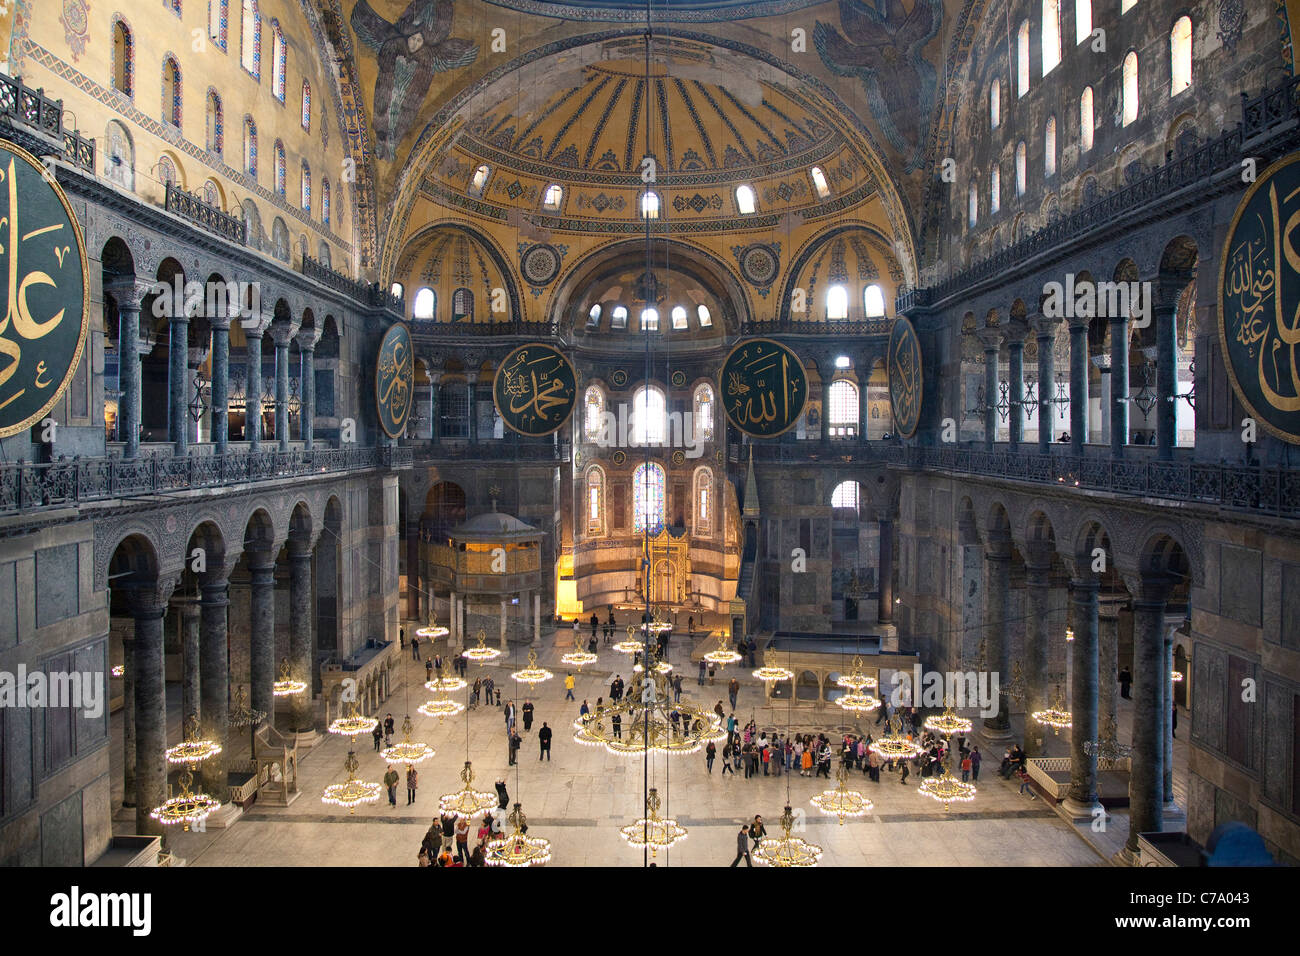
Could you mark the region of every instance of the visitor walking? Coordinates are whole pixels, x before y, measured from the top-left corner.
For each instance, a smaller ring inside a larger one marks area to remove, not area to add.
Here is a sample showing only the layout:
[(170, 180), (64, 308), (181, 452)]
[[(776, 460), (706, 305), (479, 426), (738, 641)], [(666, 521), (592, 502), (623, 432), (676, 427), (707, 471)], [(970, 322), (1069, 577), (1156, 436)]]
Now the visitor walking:
[(736, 707), (738, 694), (740, 686), (738, 680), (733, 677), (730, 681), (728, 687), (728, 691), (732, 710), (734, 711)]
[(978, 747), (974, 747), (970, 755), (972, 778), (973, 781), (978, 781), (981, 759), (982, 759)]
[(383, 736), (382, 725), (377, 721), (372, 733), (374, 744), (374, 748), (375, 752), (379, 752), (381, 748), (381, 744)]
[(697, 682), (698, 686), (703, 686), (705, 682), (706, 669), (706, 663), (702, 658), (699, 664)]
[(387, 768), (383, 781), (386, 788), (390, 806), (396, 808), (396, 788), (400, 777), (390, 764)]
[(732, 767), (733, 757), (733, 746), (731, 742), (727, 742), (724, 746), (722, 754), (722, 774), (724, 776), (730, 772), (734, 777), (735, 773)]
[(735, 868), (743, 857), (747, 866), (752, 867), (752, 861), (750, 856), (749, 843), (749, 827), (742, 823), (736, 839), (737, 855), (730, 865)]
[(566, 673), (565, 681), (564, 685), (566, 689), (566, 700), (576, 700), (573, 692), (575, 687), (575, 680), (572, 673)]
[(413, 636), (411, 644), (413, 653), (413, 658), (418, 661), (419, 655), (419, 640), (418, 636)]
[(503, 810), (507, 808), (509, 801), (509, 797), (507, 787), (503, 777), (496, 782), (495, 787), (498, 799), (498, 808)]
[(433, 679), (433, 669), (434, 669), (432, 660), (426, 659), (425, 665), (426, 675), (426, 682), (431, 682)]
[(706, 748), (706, 761), (707, 771), (711, 774), (716, 755), (716, 746), (714, 742), (710, 741)]

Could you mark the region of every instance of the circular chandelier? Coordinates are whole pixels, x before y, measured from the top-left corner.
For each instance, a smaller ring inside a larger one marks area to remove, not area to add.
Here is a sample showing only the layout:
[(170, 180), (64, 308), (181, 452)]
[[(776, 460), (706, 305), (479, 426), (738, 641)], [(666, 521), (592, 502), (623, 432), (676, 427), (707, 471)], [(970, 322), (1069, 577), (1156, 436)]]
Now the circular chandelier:
[(584, 665), (597, 662), (599, 656), (584, 649), (579, 640), (575, 638), (572, 649), (561, 656), (561, 662), (576, 667), (580, 672)]
[(850, 692), (839, 697), (835, 702), (843, 709), (859, 715), (876, 710), (881, 706), (881, 702), (872, 695), (858, 692)]
[(429, 625), (417, 629), (415, 633), (417, 637), (433, 639), (437, 639), (448, 636), (450, 632), (448, 627), (436, 625), (436, 617), (432, 617), (430, 621)]
[(716, 713), (687, 702), (674, 703), (664, 675), (647, 676), (643, 672), (634, 674), (627, 694), (620, 700), (600, 705), (574, 722), (575, 742), (588, 746), (603, 746), (609, 753), (620, 756), (643, 756), (648, 752), (675, 755), (696, 753), (706, 742), (724, 740), (727, 733)]
[(237, 686), (233, 705), (229, 711), (228, 722), (232, 727), (251, 727), (261, 723), (267, 717), (264, 712), (253, 709), (247, 705), (243, 684)]
[(1075, 638), (1074, 630), (1068, 626), (1065, 630), (1065, 642), (1073, 642)]
[(441, 721), (447, 717), (456, 715), (465, 710), (465, 705), (447, 698), (434, 698), (418, 706), (416, 711), (424, 716), (437, 718)]
[(380, 798), (383, 788), (382, 784), (356, 779), (356, 772), (360, 765), (353, 750), (349, 750), (344, 766), (348, 777), (344, 783), (328, 785), (322, 793), (322, 803), (348, 808), (350, 814), (354, 813), (357, 806), (364, 803), (376, 803)]
[(410, 765), (420, 763), (429, 758), (435, 756), (436, 751), (428, 745), (422, 742), (414, 742), (410, 739), (414, 728), (408, 713), (404, 719), (402, 726), (403, 740), (398, 744), (381, 751), (381, 756), (388, 762), (402, 763)]
[(1132, 753), (1132, 747), (1119, 742), (1116, 724), (1114, 718), (1107, 717), (1103, 727), (1101, 737), (1097, 740), (1087, 740), (1083, 742), (1083, 749), (1090, 755), (1095, 755), (1099, 762), (1105, 761), (1114, 762), (1129, 758)]
[(503, 651), (493, 648), (487, 648), (486, 643), (486, 631), (481, 627), (477, 633), (478, 644), (474, 647), (467, 649), (461, 654), (464, 658), (477, 663), (485, 663), (496, 659), (502, 655)]
[(720, 632), (717, 648), (703, 655), (705, 661), (723, 668), (729, 663), (733, 663), (743, 660), (742, 655), (731, 647), (726, 635)]
[(659, 812), (661, 801), (655, 788), (651, 787), (646, 800), (646, 815), (633, 823), (621, 828), (620, 835), (631, 847), (644, 849), (648, 847), (653, 857), (660, 849), (667, 850), (687, 836), (687, 830), (674, 819), (660, 817)]
[(447, 693), (465, 689), (468, 682), (461, 678), (452, 676), (454, 677), (441, 677), (424, 683), (424, 688), (434, 694)]
[(920, 755), (924, 750), (910, 738), (901, 732), (901, 720), (895, 717), (886, 722), (890, 731), (874, 741), (869, 745), (869, 749), (885, 760), (910, 760)]
[(1171, 670), (1171, 681), (1175, 683), (1184, 681), (1184, 676), (1183, 672), (1175, 670)]
[(197, 824), (203, 821), (213, 812), (220, 808), (220, 801), (202, 792), (192, 792), (190, 788), (193, 781), (193, 775), (188, 765), (182, 772), (179, 778), (180, 791), (178, 795), (167, 800), (160, 806), (151, 810), (150, 818), (165, 826), (182, 825), (185, 831), (189, 831), (191, 824)]
[(497, 796), (492, 793), (474, 790), (472, 786), (474, 775), (471, 762), (467, 759), (459, 776), (463, 785), (461, 789), (441, 796), (439, 801), (441, 812), (465, 819), (469, 819), (476, 815), (495, 808), (497, 804)]
[(950, 774), (945, 763), (939, 776), (931, 776), (923, 780), (919, 788), (919, 792), (944, 804), (945, 813), (949, 811), (953, 802), (969, 802), (975, 800), (976, 788), (972, 783), (964, 782)]
[(503, 866), (520, 868), (545, 864), (551, 859), (551, 845), (548, 840), (527, 836), (527, 820), (520, 803), (515, 803), (507, 819), (513, 829), (511, 835), (499, 837), (488, 842), (485, 849), (485, 863), (490, 866)]
[(862, 656), (855, 656), (852, 670), (849, 674), (840, 676), (835, 682), (838, 686), (854, 692), (859, 692), (877, 688), (878, 682), (876, 678), (866, 675), (863, 670), (864, 664)]
[(288, 658), (282, 658), (280, 669), (280, 679), (273, 683), (273, 697), (294, 696), (303, 693), (307, 688), (306, 682), (292, 679)]
[(809, 867), (817, 865), (823, 851), (820, 846), (791, 835), (794, 824), (794, 814), (791, 806), (786, 804), (780, 820), (784, 835), (779, 839), (764, 838), (753, 854), (760, 863), (777, 867)]
[(630, 624), (627, 628), (628, 638), (613, 644), (613, 648), (616, 652), (629, 655), (644, 651), (645, 643), (644, 639), (636, 636), (636, 628)]
[[(670, 674), (673, 670), (673, 666), (667, 662), (658, 659), (657, 655), (653, 655), (654, 667), (656, 673), (662, 675)], [(641, 663), (639, 662), (632, 667), (633, 673), (642, 673), (644, 669)]]
[(775, 650), (769, 647), (764, 651), (764, 665), (753, 671), (753, 676), (766, 683), (770, 683), (793, 680), (794, 672), (778, 665)]
[(361, 715), (357, 710), (356, 701), (350, 702), (348, 715), (336, 719), (329, 724), (328, 732), (352, 738), (359, 735), (373, 732), (379, 723), (378, 719)]
[(533, 685), (539, 684), (553, 678), (554, 674), (550, 671), (540, 667), (538, 663), (536, 651), (530, 649), (526, 668), (511, 673), (511, 677), (518, 682)]
[(199, 722), (196, 714), (192, 713), (186, 718), (184, 739), (182, 743), (167, 749), (164, 754), (169, 764), (186, 764), (192, 767), (209, 758), (222, 752), (222, 747), (214, 741), (199, 739)]
[(973, 727), (973, 721), (959, 717), (955, 712), (951, 699), (946, 699), (945, 704), (945, 710), (942, 715), (929, 717), (924, 721), (923, 726), (927, 729), (948, 737), (955, 735), (964, 735), (970, 733)]
[(835, 789), (824, 791), (820, 794), (811, 798), (812, 804), (821, 812), (838, 817), (841, 826), (847, 818), (864, 816), (874, 808), (873, 802), (858, 791), (849, 789), (847, 785), (848, 779), (848, 768), (842, 763), (837, 773), (838, 784)]
[(1055, 735), (1059, 735), (1059, 731), (1064, 728), (1070, 728), (1072, 724), (1072, 714), (1064, 709), (1064, 704), (1061, 697), (1059, 684), (1057, 685), (1055, 700), (1052, 706), (1044, 710), (1033, 712), (1032, 717), (1041, 724), (1052, 727)]

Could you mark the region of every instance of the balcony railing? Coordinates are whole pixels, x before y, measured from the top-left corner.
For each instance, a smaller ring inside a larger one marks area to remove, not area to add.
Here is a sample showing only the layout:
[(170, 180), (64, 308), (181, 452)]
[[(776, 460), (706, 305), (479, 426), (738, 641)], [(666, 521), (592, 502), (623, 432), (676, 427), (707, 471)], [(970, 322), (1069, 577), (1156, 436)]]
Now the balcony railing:
[(319, 448), (312, 451), (268, 451), (128, 459), (112, 458), (75, 459), (50, 463), (20, 463), (0, 465), (0, 515), (41, 509), (72, 506), (91, 501), (227, 486), (254, 481), (292, 477), (303, 477), (384, 467), (399, 468), (411, 464), (410, 449), (391, 447), (352, 447), (342, 448)]
[(446, 569), (458, 574), (469, 575), (505, 575), (535, 572), (540, 569), (540, 551), (534, 547), (518, 549), (506, 548), (504, 566), (500, 565), (494, 552), (462, 551), (443, 544), (431, 543), (425, 545), (429, 561), (438, 568)]
[(749, 335), (779, 334), (840, 335), (854, 336), (871, 335), (889, 335), (895, 319), (883, 316), (861, 320), (829, 320), (824, 321), (794, 320), (788, 318), (746, 321), (742, 323), (742, 334)]
[(64, 159), (68, 162), (94, 174), (95, 170), (95, 143), (75, 130), (65, 130), (63, 123), (63, 102), (46, 96), (43, 90), (26, 87), (21, 78), (0, 75), (0, 116), (33, 130), (61, 145)]
[(435, 336), (528, 336), (545, 338), (558, 336), (558, 328), (555, 323), (547, 322), (504, 321), (500, 322), (448, 322), (429, 320), (414, 320), (411, 327), (412, 334), (416, 336), (426, 335)]
[(417, 455), (422, 460), (479, 460), (533, 462), (561, 462), (570, 460), (570, 445), (565, 441), (557, 445), (549, 442), (515, 442), (509, 439), (492, 440), (470, 443), (464, 439), (444, 439), (435, 445), (428, 439), (405, 440), (405, 444), (399, 447), (409, 454)]
[(302, 274), (361, 303), (374, 307), (388, 309), (404, 315), (404, 306), (403, 299), (376, 283), (367, 283), (350, 277), (303, 253), (301, 267)]
[(229, 214), (207, 202), (201, 197), (188, 192), (172, 183), (168, 182), (165, 187), (165, 209), (210, 232), (228, 241), (243, 245), (246, 240), (246, 223), (240, 218)]

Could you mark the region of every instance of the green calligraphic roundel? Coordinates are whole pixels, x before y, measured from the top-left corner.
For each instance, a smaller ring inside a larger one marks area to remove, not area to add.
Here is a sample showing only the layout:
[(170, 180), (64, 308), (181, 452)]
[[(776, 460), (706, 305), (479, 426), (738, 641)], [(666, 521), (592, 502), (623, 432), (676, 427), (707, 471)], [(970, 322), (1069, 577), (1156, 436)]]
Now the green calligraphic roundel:
[(1237, 209), (1223, 248), (1219, 279), (1220, 342), (1232, 387), (1250, 415), (1269, 433), (1289, 443), (1300, 444), (1300, 153), (1294, 153), (1267, 168), (1247, 192)]
[(922, 357), (919, 339), (910, 320), (900, 316), (893, 325), (888, 346), (887, 369), (893, 421), (896, 431), (905, 437), (913, 437), (919, 424), (922, 400), (923, 382)]
[(808, 396), (808, 379), (802, 362), (793, 351), (781, 343), (766, 339), (756, 338), (743, 341), (736, 345), (724, 361), (719, 380), (719, 388), (725, 413), (733, 426), (751, 437), (768, 438), (779, 436), (794, 426), (803, 412)]
[(493, 384), (493, 397), (497, 412), (507, 427), (522, 435), (535, 437), (549, 435), (564, 426), (576, 406), (577, 382), (574, 368), (562, 353), (543, 343), (532, 343), (514, 349), (499, 366)]
[(414, 369), (412, 342), (406, 325), (398, 323), (390, 327), (382, 339), (376, 363), (376, 395), (378, 416), (381, 427), (388, 436), (395, 438), (403, 433), (407, 425), (413, 403)]
[(81, 360), (89, 324), (89, 278), (85, 246), (80, 227), (61, 187), (40, 161), (16, 145), (0, 139), (0, 288), (4, 290), (5, 316), (0, 322), (0, 438), (14, 435), (42, 420), (63, 396)]

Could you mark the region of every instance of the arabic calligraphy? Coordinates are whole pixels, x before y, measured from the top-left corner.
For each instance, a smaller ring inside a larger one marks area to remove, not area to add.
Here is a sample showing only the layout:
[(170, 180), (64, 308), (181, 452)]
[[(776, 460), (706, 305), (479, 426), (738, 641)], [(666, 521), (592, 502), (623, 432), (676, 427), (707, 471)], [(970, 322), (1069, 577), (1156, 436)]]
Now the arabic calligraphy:
[(723, 408), (731, 424), (743, 432), (754, 437), (776, 437), (794, 426), (803, 412), (808, 396), (807, 377), (801, 361), (795, 353), (780, 343), (765, 339), (751, 339), (738, 344), (726, 358), (720, 376), (720, 388), (723, 398)]
[(4, 283), (4, 314), (0, 322), (0, 437), (10, 436), (41, 420), (63, 395), (79, 362), (86, 337), (89, 311), (87, 260), (82, 235), (61, 188), (47, 176), (39, 161), (12, 143), (0, 142), (0, 282)]
[(911, 323), (906, 317), (899, 317), (892, 327), (889, 345), (887, 366), (891, 404), (895, 426), (903, 436), (912, 438), (919, 424), (923, 390), (922, 359), (919, 340)]
[(398, 437), (405, 429), (412, 405), (414, 378), (413, 352), (409, 331), (406, 326), (398, 324), (389, 328), (381, 342), (376, 364), (376, 394), (378, 415), (381, 426), (390, 437)]
[(1300, 156), (1291, 156), (1266, 170), (1242, 199), (1225, 243), (1220, 274), (1220, 340), (1233, 388), (1253, 416), (1271, 433), (1292, 443), (1300, 443), (1300, 278), (1300, 234)]
[(576, 404), (577, 387), (575, 371), (565, 355), (541, 342), (515, 348), (498, 367), (493, 386), (493, 396), (498, 413), (506, 425), (519, 434), (535, 437), (551, 434), (566, 423)]

